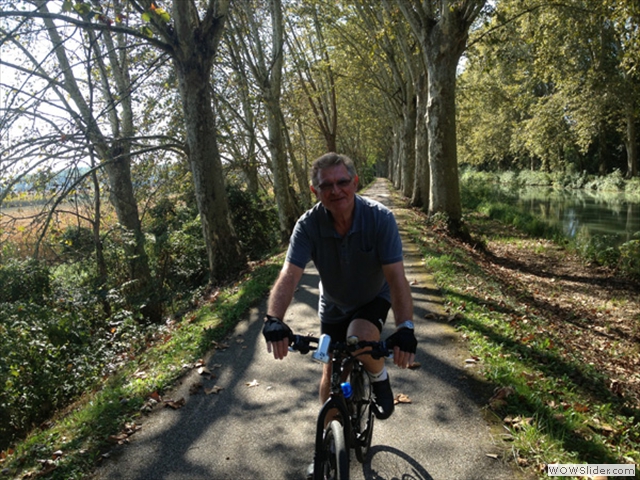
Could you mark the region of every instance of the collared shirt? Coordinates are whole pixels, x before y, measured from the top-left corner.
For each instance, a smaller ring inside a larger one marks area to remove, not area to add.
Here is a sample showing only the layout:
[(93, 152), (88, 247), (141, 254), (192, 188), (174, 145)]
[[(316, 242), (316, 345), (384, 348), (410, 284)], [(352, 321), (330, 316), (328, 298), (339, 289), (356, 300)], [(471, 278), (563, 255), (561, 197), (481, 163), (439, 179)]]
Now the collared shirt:
[(391, 211), (381, 203), (355, 195), (354, 218), (349, 232), (342, 238), (334, 228), (331, 214), (320, 202), (300, 217), (291, 236), (286, 260), (303, 269), (312, 259), (320, 275), (320, 295), (318, 309), (321, 320), (328, 323), (338, 322), (348, 317), (352, 313), (378, 296), (390, 301), (390, 291), (382, 270), (383, 265), (395, 263), (402, 260), (402, 245), (396, 221)]

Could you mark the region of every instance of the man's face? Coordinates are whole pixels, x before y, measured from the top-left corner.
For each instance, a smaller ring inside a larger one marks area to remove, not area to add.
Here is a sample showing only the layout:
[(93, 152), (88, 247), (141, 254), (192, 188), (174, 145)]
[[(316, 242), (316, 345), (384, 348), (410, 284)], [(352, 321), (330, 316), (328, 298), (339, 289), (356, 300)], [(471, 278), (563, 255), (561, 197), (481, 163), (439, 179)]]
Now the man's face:
[(358, 177), (351, 178), (345, 166), (341, 164), (318, 171), (318, 176), (319, 182), (317, 187), (311, 187), (312, 191), (316, 194), (317, 199), (335, 216), (350, 214), (353, 210), (355, 194), (357, 190)]

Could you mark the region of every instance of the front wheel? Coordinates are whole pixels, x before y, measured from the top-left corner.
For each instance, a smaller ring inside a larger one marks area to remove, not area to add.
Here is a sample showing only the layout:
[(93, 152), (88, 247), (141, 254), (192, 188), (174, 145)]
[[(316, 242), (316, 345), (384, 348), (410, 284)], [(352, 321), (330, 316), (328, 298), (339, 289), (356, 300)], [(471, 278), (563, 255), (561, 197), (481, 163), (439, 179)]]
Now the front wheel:
[(317, 458), (314, 467), (314, 480), (349, 480), (349, 458), (344, 436), (344, 432), (342, 424), (336, 420), (332, 420), (325, 430), (321, 455)]
[(364, 463), (372, 442), (373, 426), (375, 417), (374, 416), (371, 403), (371, 386), (369, 376), (363, 368), (360, 366), (351, 373), (351, 382), (353, 389), (353, 396), (351, 400), (354, 410), (355, 415), (352, 421), (353, 423), (352, 428), (354, 439), (354, 445), (357, 460), (361, 463)]

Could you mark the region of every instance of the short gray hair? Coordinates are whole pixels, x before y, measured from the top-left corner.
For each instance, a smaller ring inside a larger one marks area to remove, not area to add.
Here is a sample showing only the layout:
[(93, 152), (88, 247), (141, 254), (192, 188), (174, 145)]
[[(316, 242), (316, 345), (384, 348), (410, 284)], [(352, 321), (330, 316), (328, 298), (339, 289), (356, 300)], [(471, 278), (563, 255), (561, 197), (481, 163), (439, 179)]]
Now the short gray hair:
[(316, 159), (312, 165), (311, 181), (313, 186), (316, 187), (319, 185), (319, 173), (320, 171), (334, 166), (343, 165), (345, 166), (352, 180), (357, 175), (354, 163), (348, 156), (331, 152), (329, 152)]

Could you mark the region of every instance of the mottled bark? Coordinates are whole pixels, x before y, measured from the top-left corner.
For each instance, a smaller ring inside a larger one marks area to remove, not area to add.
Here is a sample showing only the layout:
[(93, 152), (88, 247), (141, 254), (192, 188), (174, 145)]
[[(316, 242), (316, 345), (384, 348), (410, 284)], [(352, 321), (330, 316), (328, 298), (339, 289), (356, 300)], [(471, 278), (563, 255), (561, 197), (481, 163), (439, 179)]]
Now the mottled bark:
[(416, 123), (415, 146), (415, 179), (413, 193), (411, 200), (412, 205), (428, 212), (429, 205), (430, 185), (430, 178), (428, 148), (428, 136), (426, 127), (427, 123), (426, 121), (428, 94), (428, 87), (425, 73), (420, 76), (416, 90), (417, 97), (416, 106)]
[(216, 118), (211, 95), (210, 83), (213, 64), (226, 19), (229, 2), (211, 0), (202, 20), (198, 15), (195, 4), (181, 0), (173, 0), (173, 8), (175, 33), (157, 24), (163, 36), (172, 44), (171, 54), (177, 73), (187, 136), (188, 157), (194, 183), (195, 193), (208, 255), (210, 283), (217, 283), (238, 272), (247, 261), (241, 257), (239, 245), (231, 220), (225, 188), (224, 174), (217, 141)]

